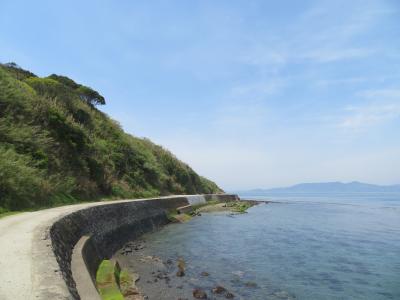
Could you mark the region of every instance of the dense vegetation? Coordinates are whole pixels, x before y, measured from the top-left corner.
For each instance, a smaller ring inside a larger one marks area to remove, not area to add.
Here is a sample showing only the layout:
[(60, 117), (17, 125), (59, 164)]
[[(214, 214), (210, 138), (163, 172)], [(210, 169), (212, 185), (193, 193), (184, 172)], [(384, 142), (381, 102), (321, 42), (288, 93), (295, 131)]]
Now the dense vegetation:
[(53, 206), (59, 204), (93, 200), (105, 197), (116, 198), (143, 197), (172, 194), (211, 193), (221, 191), (214, 183), (198, 175), (188, 166), (176, 158), (168, 151), (146, 139), (140, 139), (124, 133), (118, 124), (96, 108), (96, 105), (105, 105), (105, 99), (99, 93), (64, 76), (52, 75), (42, 79), (12, 63), (0, 65), (0, 213), (4, 211)]

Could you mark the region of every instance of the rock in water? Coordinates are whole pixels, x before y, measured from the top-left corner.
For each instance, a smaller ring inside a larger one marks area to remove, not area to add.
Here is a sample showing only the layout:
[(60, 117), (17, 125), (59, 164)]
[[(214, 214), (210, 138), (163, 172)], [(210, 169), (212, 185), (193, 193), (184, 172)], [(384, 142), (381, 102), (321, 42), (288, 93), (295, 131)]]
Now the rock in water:
[(193, 297), (197, 299), (207, 299), (207, 295), (203, 290), (199, 289), (194, 289), (193, 292)]
[(178, 261), (178, 271), (176, 275), (179, 277), (181, 277), (185, 275), (185, 267), (186, 265), (184, 260), (182, 259), (184, 258), (179, 258)]
[(246, 281), (245, 286), (248, 287), (253, 288), (257, 288), (257, 283), (253, 282), (249, 282), (251, 281), (247, 282)]
[(217, 294), (221, 294), (225, 292), (227, 290), (223, 287), (221, 286), (217, 286), (213, 288), (212, 291), (213, 293)]

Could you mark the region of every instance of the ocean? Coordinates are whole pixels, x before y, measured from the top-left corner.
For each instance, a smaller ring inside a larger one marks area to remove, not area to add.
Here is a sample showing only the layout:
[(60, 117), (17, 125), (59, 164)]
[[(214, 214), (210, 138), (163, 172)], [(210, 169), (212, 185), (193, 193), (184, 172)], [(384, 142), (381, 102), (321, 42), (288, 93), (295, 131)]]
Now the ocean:
[[(172, 295), (192, 299), (191, 292), (194, 288), (200, 288), (208, 293), (210, 299), (224, 299), (211, 293), (211, 289), (217, 285), (221, 285), (235, 295), (236, 299), (400, 299), (400, 194), (370, 194), (277, 194), (267, 197), (250, 197), (254, 199), (263, 199), (275, 201), (273, 203), (257, 205), (249, 209), (247, 214), (233, 215), (226, 213), (207, 213), (186, 223), (169, 225), (157, 232), (145, 235), (142, 240), (145, 244), (142, 255), (158, 256), (162, 261), (175, 261), (179, 258), (185, 259), (186, 267), (186, 275), (178, 290), (176, 278), (167, 288), (179, 291), (170, 294), (161, 293), (153, 298), (163, 299), (164, 295)], [(138, 256), (125, 257), (124, 265), (129, 265), (129, 259), (138, 260)], [(209, 276), (201, 276), (201, 272), (207, 272)], [(143, 289), (149, 289), (148, 283)]]

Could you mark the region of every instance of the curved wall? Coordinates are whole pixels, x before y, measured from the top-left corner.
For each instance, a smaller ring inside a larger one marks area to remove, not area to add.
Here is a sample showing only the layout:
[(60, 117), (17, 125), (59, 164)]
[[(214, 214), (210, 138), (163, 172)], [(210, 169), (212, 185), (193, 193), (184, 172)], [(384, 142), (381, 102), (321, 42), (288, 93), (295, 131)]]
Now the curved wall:
[[(75, 280), (72, 275), (71, 264), (71, 260), (74, 247), (83, 236), (89, 236), (87, 243), (82, 250), (83, 260), (93, 280), (99, 263), (103, 260), (110, 257), (127, 242), (138, 237), (143, 234), (157, 229), (169, 222), (167, 216), (167, 211), (176, 209), (178, 207), (188, 205), (190, 196), (175, 196), (146, 200), (121, 202), (99, 205), (76, 211), (63, 217), (58, 220), (50, 227), (49, 231), (52, 247), (54, 253), (60, 269), (62, 277), (67, 285), (70, 295), (61, 297), (58, 299), (80, 299)], [(224, 201), (233, 201), (239, 198), (235, 195), (225, 195), (203, 195), (206, 200), (216, 199)]]

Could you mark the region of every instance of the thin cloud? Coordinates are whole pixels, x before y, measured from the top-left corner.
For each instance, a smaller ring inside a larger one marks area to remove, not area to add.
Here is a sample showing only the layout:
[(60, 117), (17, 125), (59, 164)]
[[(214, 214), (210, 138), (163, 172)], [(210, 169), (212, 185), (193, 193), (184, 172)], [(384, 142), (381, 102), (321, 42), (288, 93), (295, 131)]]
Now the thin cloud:
[(348, 107), (347, 110), (352, 114), (345, 118), (339, 125), (339, 127), (358, 130), (367, 127), (384, 123), (397, 118), (400, 118), (400, 103), (391, 103), (382, 105), (372, 104), (364, 106), (358, 107)]
[(394, 100), (398, 100), (400, 103), (400, 89), (393, 89), (388, 88), (384, 89), (376, 89), (363, 91), (358, 93), (358, 95), (369, 99), (383, 100), (387, 100), (389, 99)]
[(276, 93), (282, 89), (285, 85), (285, 81), (281, 78), (276, 78), (267, 80), (234, 86), (231, 90), (231, 96), (236, 99), (241, 98), (259, 99), (272, 94)]
[(340, 123), (340, 127), (354, 129), (359, 129), (384, 123), (400, 117), (400, 89), (393, 89), (387, 88), (385, 89), (381, 89), (367, 90), (359, 92), (356, 95), (369, 102), (366, 105), (347, 107), (346, 110), (352, 114), (347, 117)]
[(364, 77), (352, 77), (348, 78), (342, 78), (324, 79), (318, 80), (316, 83), (317, 86), (325, 87), (329, 86), (338, 85), (344, 85), (342, 84), (349, 85), (358, 84), (366, 82), (370, 80), (372, 80), (371, 79)]
[[(362, 10), (359, 5), (348, 6), (348, 12), (343, 12), (342, 5), (327, 2), (322, 5), (316, 5), (293, 21), (290, 25), (283, 29), (279, 39), (274, 35), (265, 37), (260, 40), (259, 37), (249, 40), (251, 45), (246, 49), (246, 54), (240, 57), (240, 61), (249, 65), (271, 70), (277, 72), (291, 64), (304, 63), (330, 63), (348, 60), (362, 59), (376, 54), (381, 50), (378, 48), (371, 48), (371, 45), (355, 45), (353, 40), (367, 32), (389, 14), (395, 13), (394, 11), (385, 7), (383, 4), (373, 2), (362, 5)], [(340, 14), (334, 12), (340, 10)]]
[(357, 59), (364, 58), (371, 55), (375, 53), (375, 50), (360, 48), (349, 48), (347, 49), (319, 49), (310, 52), (304, 55), (304, 58), (320, 63), (324, 63), (344, 60), (351, 59)]

